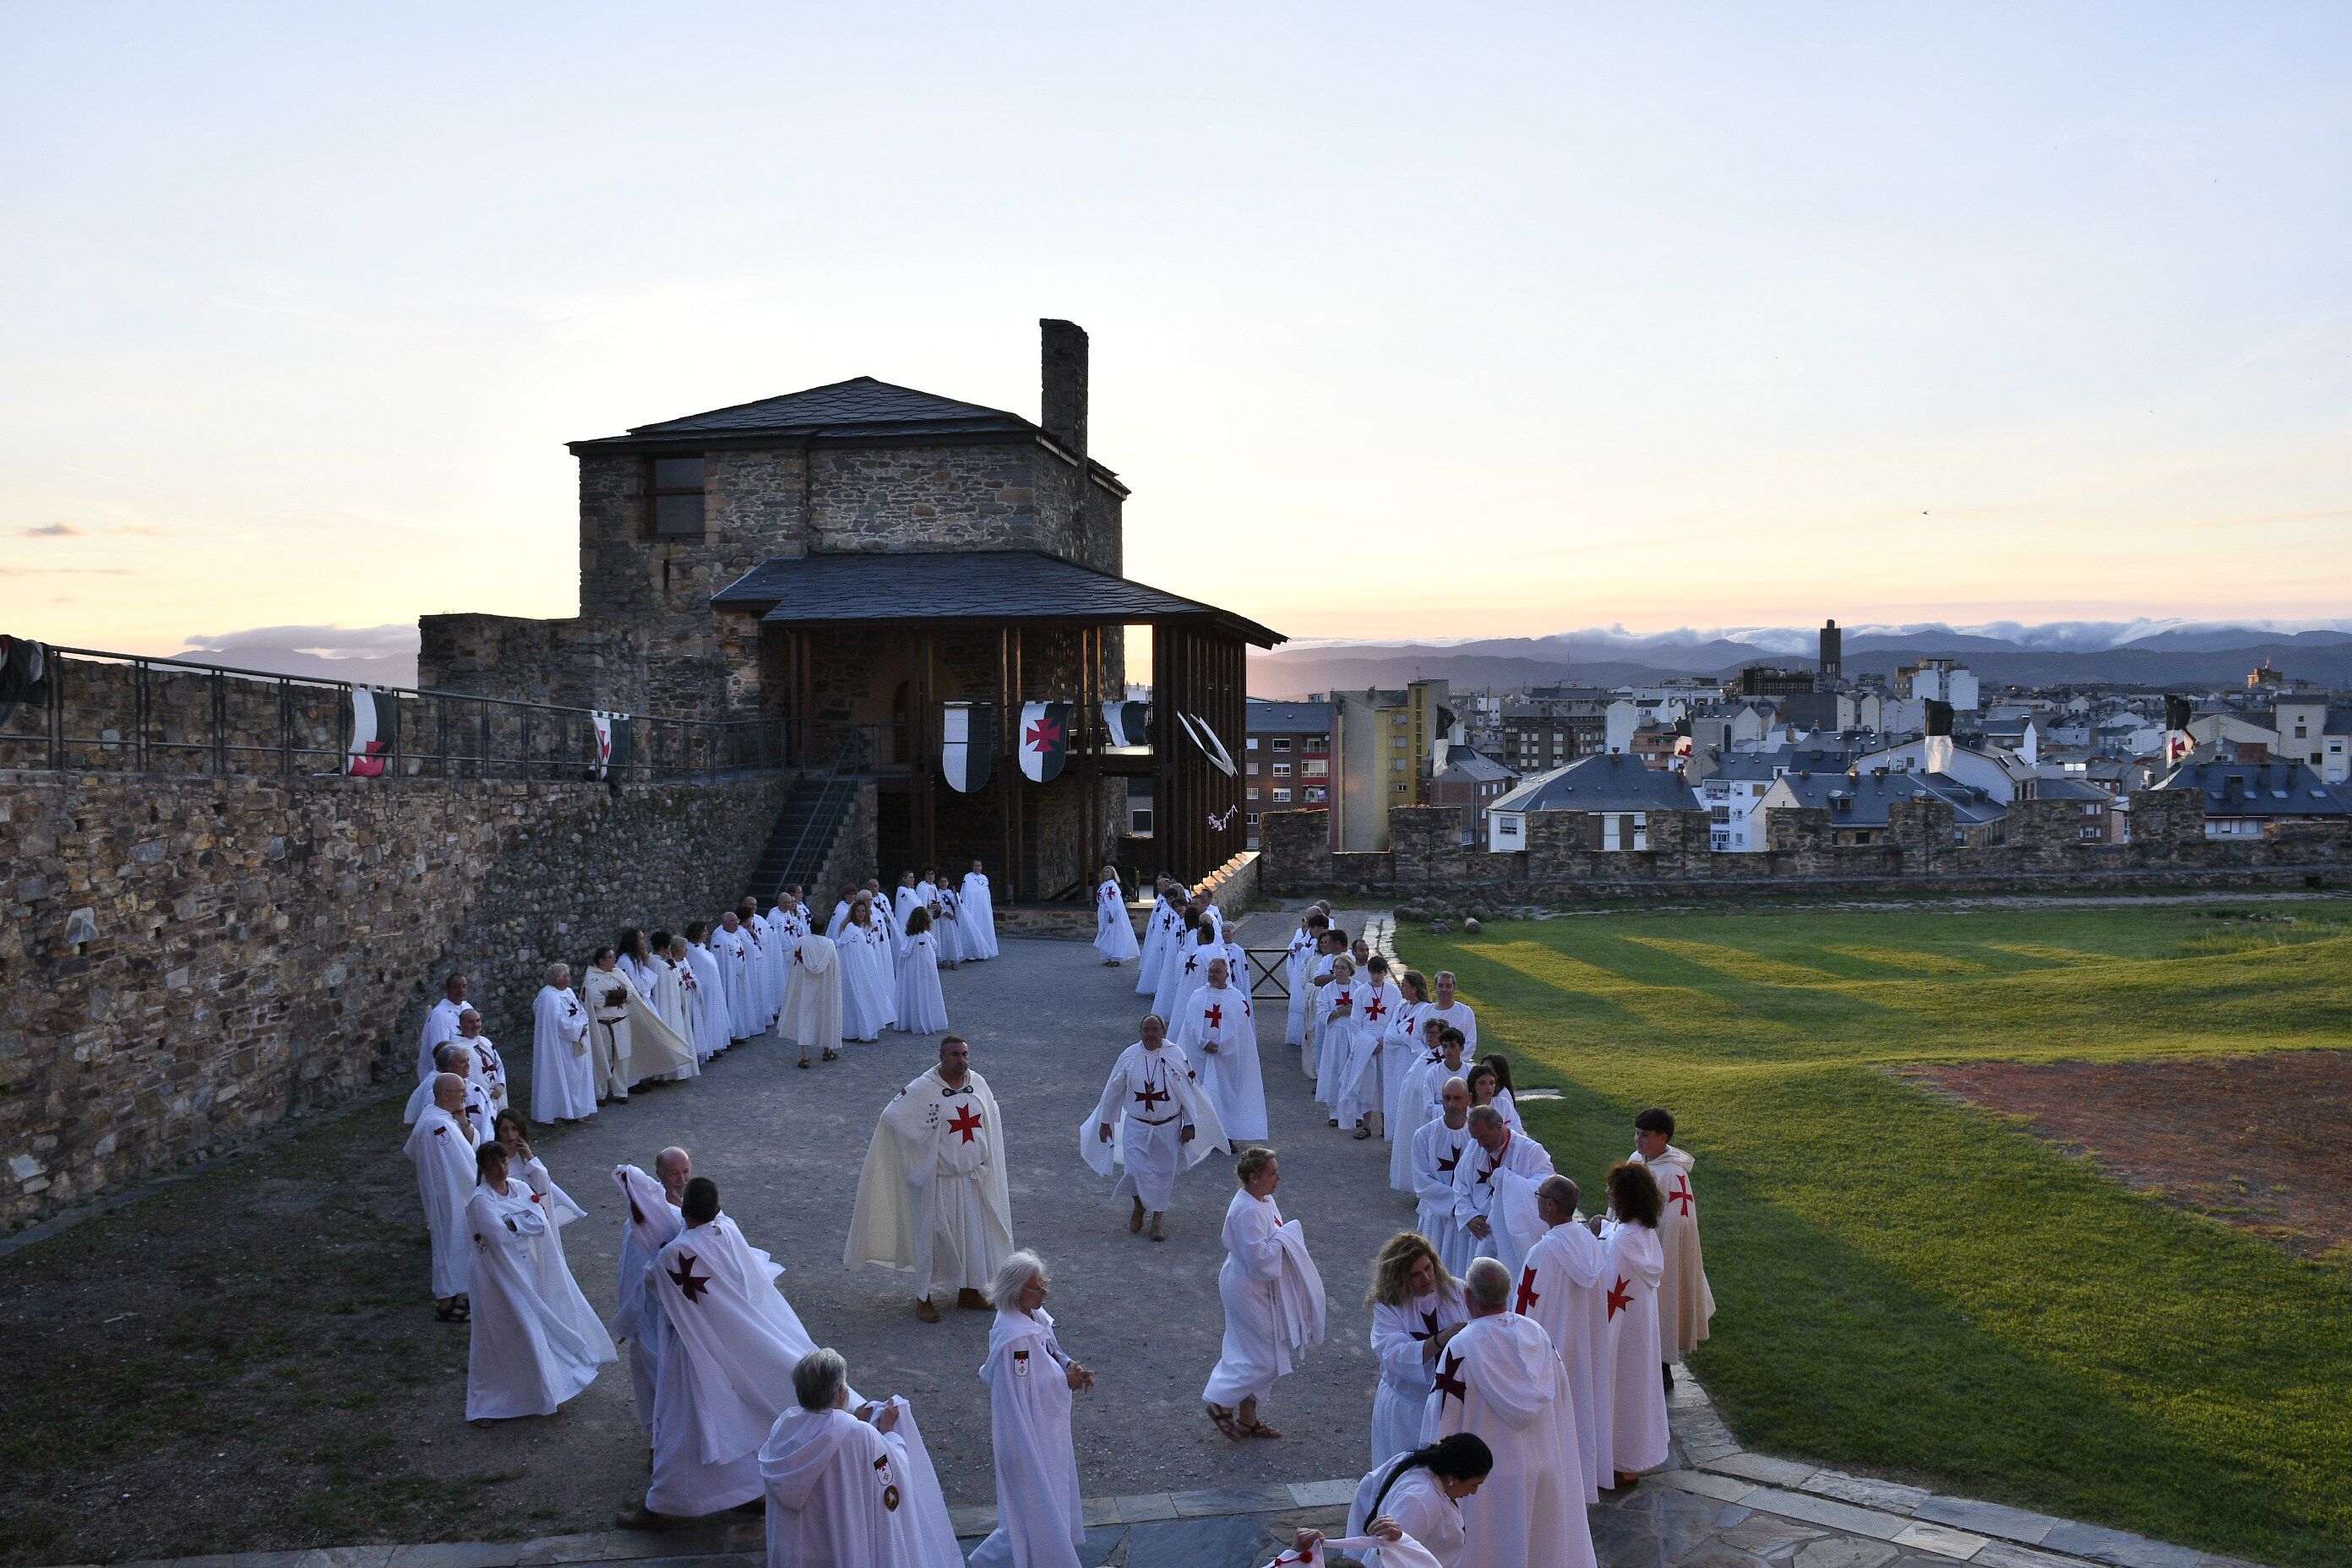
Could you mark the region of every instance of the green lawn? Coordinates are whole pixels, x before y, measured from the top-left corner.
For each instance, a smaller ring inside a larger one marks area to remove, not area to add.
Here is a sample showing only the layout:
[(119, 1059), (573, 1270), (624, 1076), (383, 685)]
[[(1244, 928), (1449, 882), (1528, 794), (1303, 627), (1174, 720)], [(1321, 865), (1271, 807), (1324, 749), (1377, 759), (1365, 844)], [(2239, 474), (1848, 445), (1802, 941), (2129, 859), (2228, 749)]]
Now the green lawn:
[(1668, 1105), (1694, 1157), (1717, 1319), (1693, 1363), (1743, 1442), (1762, 1451), (1887, 1474), (2284, 1565), (2352, 1562), (2352, 1272), (2138, 1195), (1997, 1117), (1895, 1080), (1886, 1064), (1966, 1059), (2110, 1059), (2352, 1044), (2352, 905), (2305, 903), (2293, 924), (2235, 924), (2181, 907), (1605, 915), (1491, 925), (1478, 936), (1400, 933), (1400, 947), (1418, 969), (1453, 968), (1486, 1035), (1565, 1100), (1531, 1107), (1530, 1126), (1586, 1189), (1631, 1146), (1630, 1116), (1645, 1104)]

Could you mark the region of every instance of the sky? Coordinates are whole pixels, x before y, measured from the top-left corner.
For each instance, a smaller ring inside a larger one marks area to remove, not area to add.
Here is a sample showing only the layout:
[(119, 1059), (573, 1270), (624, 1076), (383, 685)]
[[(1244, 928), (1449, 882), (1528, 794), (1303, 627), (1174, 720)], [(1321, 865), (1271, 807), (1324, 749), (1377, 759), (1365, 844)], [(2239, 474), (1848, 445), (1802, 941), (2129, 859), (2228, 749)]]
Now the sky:
[(577, 595), (572, 440), (864, 374), (1035, 416), (1037, 318), (1069, 317), (1092, 333), (1092, 449), (1129, 482), (1127, 572), (1307, 637), (1529, 636), (1577, 627), (2342, 616), (2352, 532), (2352, 6), (2014, 5), (1263, 7), (0, 6), (0, 628), (72, 645), (158, 653), (260, 626), (384, 628), (443, 609), (568, 616)]

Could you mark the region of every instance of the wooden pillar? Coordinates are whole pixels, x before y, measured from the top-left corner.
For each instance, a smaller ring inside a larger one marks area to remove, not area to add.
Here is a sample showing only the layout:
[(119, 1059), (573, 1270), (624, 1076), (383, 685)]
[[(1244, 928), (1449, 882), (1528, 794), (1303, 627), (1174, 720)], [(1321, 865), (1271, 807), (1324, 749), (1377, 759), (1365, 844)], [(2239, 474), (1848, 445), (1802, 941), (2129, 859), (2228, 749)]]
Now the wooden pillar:
[(1022, 628), (1015, 625), (1011, 633), (1010, 682), (1007, 718), (1008, 753), (1006, 761), (1009, 787), (1011, 849), (1006, 874), (1018, 897), (1027, 885), (1023, 814), (1024, 793), (1029, 785), (1019, 771), (1020, 717), (1024, 690), (1023, 667), (1024, 644)]
[(1078, 712), (1073, 729), (1072, 742), (1083, 748), (1078, 755), (1082, 816), (1081, 833), (1082, 882), (1091, 888), (1095, 873), (1106, 858), (1100, 840), (1099, 775), (1097, 735), (1100, 712), (1096, 701), (1098, 672), (1095, 665), (1097, 628), (1083, 626), (1078, 629), (1080, 668)]
[(919, 864), (936, 862), (936, 810), (937, 759), (933, 743), (932, 660), (934, 637), (928, 627), (916, 633), (910, 650), (910, 788), (909, 809), (913, 857)]
[(999, 627), (994, 727), (992, 744), (999, 831), (997, 872), (992, 887), (1002, 889), (1006, 899), (1012, 898), (1012, 867), (1015, 851), (1013, 819), (1017, 811), (1016, 783), (1017, 760), (1014, 710), (1010, 700), (1012, 691), (1012, 629)]

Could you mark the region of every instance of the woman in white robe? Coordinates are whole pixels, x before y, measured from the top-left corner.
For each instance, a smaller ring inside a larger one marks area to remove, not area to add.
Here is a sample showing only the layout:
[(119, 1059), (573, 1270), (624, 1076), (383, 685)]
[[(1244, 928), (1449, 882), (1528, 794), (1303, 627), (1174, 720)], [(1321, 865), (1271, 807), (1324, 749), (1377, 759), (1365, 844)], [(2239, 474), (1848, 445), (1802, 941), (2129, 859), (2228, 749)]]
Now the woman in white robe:
[[(683, 941), (664, 931), (656, 933), (652, 943), (655, 985), (646, 995), (657, 1016), (688, 1047), (697, 1047), (698, 1037), (692, 1016), (688, 986), (692, 974), (682, 959)], [(655, 1075), (654, 1081), (674, 1081), (698, 1076), (699, 1068), (698, 1048), (693, 1048), (686, 1065), (672, 1073)]]
[(992, 887), (980, 860), (974, 860), (971, 870), (962, 880), (961, 894), (963, 952), (966, 962), (999, 957), (1000, 950), (995, 933)]
[(1496, 1069), (1491, 1060), (1481, 1060), (1469, 1067), (1465, 1079), (1471, 1094), (1471, 1110), (1491, 1105), (1515, 1135), (1524, 1133), (1525, 1128), (1507, 1093), (1500, 1089)]
[(1140, 955), (1123, 889), (1114, 868), (1106, 867), (1097, 891), (1097, 931), (1094, 945), (1106, 966), (1116, 966)]
[(542, 988), (534, 1000), (531, 1077), (531, 1120), (549, 1122), (583, 1119), (597, 1114), (593, 1059), (588, 1049), (589, 1014), (572, 989), (569, 965), (561, 963), (549, 965)]
[(943, 1033), (950, 1027), (940, 977), (940, 963), (929, 910), (919, 905), (909, 911), (908, 945), (898, 960), (895, 980), (897, 1018), (892, 1026), (898, 1031), (918, 1034)]
[(1306, 1041), (1307, 998), (1305, 987), (1307, 969), (1314, 955), (1316, 942), (1315, 935), (1303, 918), (1288, 944), (1285, 961), (1286, 984), (1288, 994), (1285, 1044), (1303, 1047)]
[(478, 1423), (549, 1414), (589, 1385), (601, 1367), (618, 1359), (616, 1349), (568, 1270), (551, 1237), (556, 1222), (549, 1211), (550, 1191), (509, 1178), (507, 1146), (492, 1142), (477, 1152), (479, 1181), (467, 1208), (474, 1249), (470, 1279), (471, 1329), (467, 1417)]
[(1177, 921), (1160, 961), (1160, 971), (1154, 986), (1152, 1011), (1165, 1017), (1177, 1017), (1175, 1009), (1183, 976), (1183, 959), (1195, 944), (1194, 932), (1199, 923), (1198, 910), (1188, 906), (1177, 911)]
[(783, 1409), (757, 1455), (766, 1496), (767, 1561), (780, 1568), (963, 1568), (954, 1531), (905, 1400), (852, 1406), (845, 1365), (837, 1352), (821, 1348), (804, 1356), (793, 1372), (795, 1404)]
[(1657, 1290), (1664, 1273), (1664, 1253), (1657, 1230), (1664, 1199), (1650, 1172), (1639, 1163), (1621, 1163), (1607, 1174), (1611, 1213), (1599, 1230), (1606, 1254), (1601, 1282), (1609, 1287), (1608, 1313), (1611, 1342), (1605, 1360), (1612, 1372), (1610, 1394), (1611, 1451), (1618, 1486), (1666, 1461), (1670, 1436), (1662, 1370)]
[(1373, 954), (1368, 962), (1356, 994), (1355, 1025), (1347, 1064), (1343, 1070), (1336, 1118), (1360, 1140), (1386, 1134), (1384, 1111), (1390, 1097), (1390, 1080), (1397, 1073), (1391, 1031), (1397, 1015), (1403, 1009), (1403, 998), (1381, 955)]
[(837, 945), (822, 935), (803, 936), (794, 952), (794, 977), (787, 994), (787, 1006), (780, 1026), (801, 1046), (800, 1067), (811, 1066), (810, 1050), (813, 1046), (820, 1049), (824, 1061), (837, 1060), (844, 1036), (845, 973)]
[(969, 1557), (972, 1568), (1078, 1568), (1085, 1530), (1072, 1425), (1073, 1394), (1094, 1384), (1091, 1373), (1066, 1354), (1056, 1342), (1054, 1319), (1042, 1309), (1050, 1285), (1042, 1258), (1025, 1250), (1012, 1253), (995, 1272), (988, 1294), (997, 1311), (981, 1378), (989, 1384), (999, 1524)]
[(1201, 1395), (1211, 1421), (1229, 1438), (1278, 1438), (1282, 1433), (1258, 1419), (1258, 1404), (1279, 1378), (1293, 1370), (1292, 1349), (1307, 1349), (1321, 1340), (1323, 1303), (1320, 1281), (1306, 1254), (1302, 1226), (1283, 1220), (1273, 1195), (1281, 1176), (1274, 1151), (1253, 1146), (1235, 1162), (1239, 1189), (1230, 1204), (1222, 1236), (1228, 1253), (1218, 1278), (1225, 1321), (1220, 1356)]
[(1373, 1409), (1372, 1445), (1374, 1461), (1419, 1446), (1425, 1406), (1433, 1388), (1438, 1355), (1469, 1317), (1462, 1289), (1426, 1237), (1408, 1230), (1391, 1238), (1375, 1259), (1375, 1280), (1367, 1300), (1371, 1309), (1370, 1346), (1381, 1368)]
[(952, 970), (959, 967), (964, 957), (962, 928), (960, 917), (961, 900), (951, 889), (943, 883), (934, 891), (931, 927), (941, 967)]
[(1461, 1432), (1385, 1459), (1363, 1478), (1351, 1502), (1347, 1529), (1351, 1537), (1370, 1533), (1374, 1520), (1386, 1518), (1425, 1550), (1442, 1568), (1458, 1568), (1465, 1557), (1465, 1533), (1460, 1502), (1476, 1492), (1493, 1468), (1493, 1454), (1482, 1438)]
[(1344, 1072), (1353, 1048), (1358, 989), (1353, 960), (1342, 952), (1335, 957), (1328, 971), (1329, 981), (1318, 993), (1319, 1025), (1315, 1100), (1329, 1108), (1328, 1125), (1340, 1126), (1337, 1112), (1343, 1088)]

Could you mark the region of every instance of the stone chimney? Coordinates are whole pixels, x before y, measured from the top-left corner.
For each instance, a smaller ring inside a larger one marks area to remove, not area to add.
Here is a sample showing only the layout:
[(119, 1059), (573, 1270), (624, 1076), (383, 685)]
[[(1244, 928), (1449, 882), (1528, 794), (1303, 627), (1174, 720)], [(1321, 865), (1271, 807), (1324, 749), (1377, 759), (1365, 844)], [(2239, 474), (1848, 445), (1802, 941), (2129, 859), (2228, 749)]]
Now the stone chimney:
[(1071, 321), (1045, 318), (1041, 322), (1042, 427), (1049, 438), (1084, 463), (1087, 453), (1088, 338), (1084, 330)]

